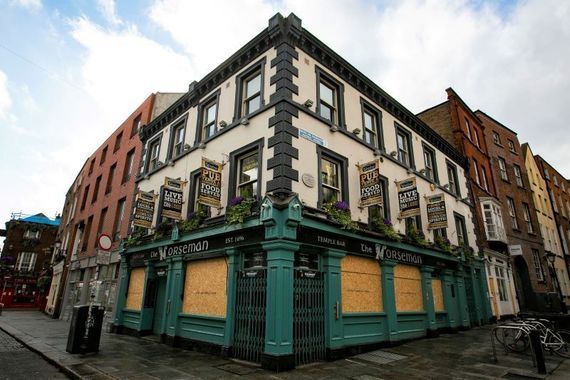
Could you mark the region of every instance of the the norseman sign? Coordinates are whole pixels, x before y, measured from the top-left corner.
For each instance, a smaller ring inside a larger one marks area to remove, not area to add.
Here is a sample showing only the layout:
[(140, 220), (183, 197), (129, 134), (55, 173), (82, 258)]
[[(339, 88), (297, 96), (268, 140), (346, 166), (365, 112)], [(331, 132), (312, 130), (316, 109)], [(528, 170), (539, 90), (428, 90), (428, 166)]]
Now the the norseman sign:
[(380, 174), (379, 160), (375, 160), (358, 166), (360, 179), (360, 207), (366, 207), (374, 205), (381, 205), (383, 202), (383, 191)]

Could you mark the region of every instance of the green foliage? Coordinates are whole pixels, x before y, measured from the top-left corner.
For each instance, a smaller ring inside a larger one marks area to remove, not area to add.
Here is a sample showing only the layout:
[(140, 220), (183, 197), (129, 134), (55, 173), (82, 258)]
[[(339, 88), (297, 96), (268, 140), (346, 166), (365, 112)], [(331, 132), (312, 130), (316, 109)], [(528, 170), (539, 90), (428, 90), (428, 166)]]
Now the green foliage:
[(442, 250), (447, 253), (451, 254), (452, 252), (452, 246), (448, 239), (439, 235), (436, 235), (434, 239), (434, 243), (436, 247)]
[(468, 245), (464, 243), (462, 243), (462, 244), (454, 249), (454, 253), (458, 256), (462, 258), (464, 260), (468, 262), (472, 262), (475, 258), (475, 254), (473, 248), (472, 248)]
[(199, 208), (198, 212), (191, 213), (188, 218), (188, 219), (181, 222), (179, 227), (180, 231), (185, 232), (193, 231), (194, 230), (198, 228), (202, 223), (203, 222), (206, 215), (203, 209)]
[(426, 248), (429, 244), (429, 243), (425, 238), (423, 232), (418, 231), (416, 227), (413, 225), (411, 225), (406, 235), (409, 242), (418, 246)]
[(256, 201), (252, 198), (246, 198), (238, 197), (233, 199), (228, 208), (226, 214), (226, 220), (228, 224), (240, 224), (244, 222), (244, 219), (252, 214), (252, 208)]
[(125, 243), (125, 247), (135, 246), (139, 244), (147, 234), (146, 233), (146, 229), (138, 229), (129, 236)]
[(351, 213), (346, 202), (340, 202), (328, 203), (324, 204), (323, 207), (332, 221), (340, 224), (342, 229), (353, 231), (358, 228), (357, 224), (352, 220)]
[(374, 230), (384, 235), (387, 239), (399, 242), (402, 238), (394, 229), (392, 224), (390, 220), (379, 217), (371, 219), (372, 226)]

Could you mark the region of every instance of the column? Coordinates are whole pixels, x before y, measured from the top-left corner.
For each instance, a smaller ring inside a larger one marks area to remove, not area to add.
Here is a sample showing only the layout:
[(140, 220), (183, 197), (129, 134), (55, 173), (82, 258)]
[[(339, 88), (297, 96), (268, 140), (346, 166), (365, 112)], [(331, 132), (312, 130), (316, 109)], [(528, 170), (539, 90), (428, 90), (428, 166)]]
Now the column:
[(177, 334), (178, 319), (178, 315), (181, 309), (181, 304), (182, 302), (181, 297), (183, 289), (183, 284), (184, 264), (182, 256), (175, 256), (169, 259), (168, 266), (167, 289), (166, 328), (167, 339), (172, 340), (168, 343), (173, 343), (174, 338)]
[(235, 317), (235, 287), (237, 279), (236, 274), (239, 264), (239, 251), (233, 247), (224, 251), (228, 257), (227, 290), (227, 300), (226, 319), (224, 335), (224, 345), (222, 349), (222, 356), (229, 356), (229, 349), (233, 344)]
[[(153, 329), (153, 325), (154, 315), (157, 311), (154, 306), (152, 307), (146, 307), (149, 303), (146, 297), (150, 296), (148, 287), (153, 281), (156, 276), (154, 265), (154, 262), (149, 261), (145, 259), (145, 275), (143, 291), (143, 296), (142, 300), (140, 320), (139, 331), (150, 331)], [(151, 304), (155, 303), (152, 300)]]
[(459, 313), (458, 311), (459, 319), (459, 325), (464, 328), (470, 328), (470, 321), (468, 308), (466, 291), (465, 287), (464, 278), (464, 272), (461, 270), (455, 272), (455, 281), (457, 285), (457, 295), (458, 305)]
[(424, 309), (427, 314), (426, 327), (428, 336), (434, 335), (435, 331), (437, 330), (436, 323), (435, 305), (434, 304), (432, 282), (432, 274), (435, 268), (427, 266), (420, 267), (421, 275), (422, 289)]
[(272, 241), (263, 243), (263, 247), (267, 252), (267, 281), (266, 324), (265, 345), (261, 364), (263, 368), (279, 371), (286, 370), (294, 367), (293, 342), (293, 300), (294, 262), (295, 252), (299, 249), (299, 244), (291, 241)]
[(397, 312), (396, 305), (394, 275), (394, 268), (397, 263), (391, 260), (382, 260), (380, 264), (381, 266), (382, 294), (383, 306), (387, 321), (387, 335), (389, 340), (393, 341), (397, 340), (398, 330)]
[(343, 356), (340, 350), (343, 345), (343, 340), (344, 336), (343, 331), (342, 308), (341, 287), (341, 261), (345, 254), (342, 250), (329, 249), (322, 254), (325, 280), (325, 336), (327, 351), (327, 360), (335, 360)]
[(441, 271), (441, 279), (442, 283), (443, 295), (444, 306), (447, 313), (447, 325), (452, 328), (458, 326), (459, 324), (457, 312), (457, 302), (456, 298), (457, 294), (453, 278), (453, 271), (446, 269)]
[(115, 308), (115, 317), (113, 327), (113, 331), (117, 330), (123, 323), (123, 310), (125, 306), (126, 299), (129, 280), (129, 270), (128, 265), (127, 258), (123, 253), (120, 258), (119, 279), (117, 293), (117, 298)]

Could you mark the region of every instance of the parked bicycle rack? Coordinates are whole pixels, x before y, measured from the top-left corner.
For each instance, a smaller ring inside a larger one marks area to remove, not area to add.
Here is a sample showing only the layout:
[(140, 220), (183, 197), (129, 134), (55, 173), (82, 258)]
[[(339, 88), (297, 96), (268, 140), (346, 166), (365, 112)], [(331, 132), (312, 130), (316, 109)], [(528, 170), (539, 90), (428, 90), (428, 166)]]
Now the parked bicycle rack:
[[(533, 367), (536, 367), (539, 374), (546, 374), (546, 367), (544, 354), (538, 331), (532, 330), (528, 333), (516, 326), (500, 325), (493, 328), (491, 332), (491, 339), (493, 354), (494, 362), (497, 363), (498, 362), (495, 345), (496, 334), (495, 334), (497, 330), (516, 330), (521, 332), (529, 338), (531, 350), (531, 355), (533, 362)], [(509, 350), (505, 346), (505, 353), (508, 353)]]

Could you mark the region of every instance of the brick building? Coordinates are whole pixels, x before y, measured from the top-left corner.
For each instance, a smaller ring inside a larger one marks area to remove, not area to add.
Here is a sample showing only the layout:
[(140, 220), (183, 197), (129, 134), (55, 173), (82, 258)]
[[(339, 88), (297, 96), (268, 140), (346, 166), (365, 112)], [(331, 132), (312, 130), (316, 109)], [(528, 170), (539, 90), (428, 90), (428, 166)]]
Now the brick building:
[[(178, 98), (180, 94), (156, 93), (149, 96), (99, 147), (87, 160), (68, 193), (64, 210), (65, 221), (59, 234), (61, 238), (61, 248), (64, 252), (69, 268), (62, 302), (61, 317), (65, 319), (70, 318), (73, 305), (86, 304), (94, 293), (96, 302), (106, 307), (106, 317), (111, 318), (116, 295), (116, 280), (118, 272), (119, 258), (118, 250), (122, 239), (127, 235), (134, 191), (134, 182), (140, 162), (142, 146), (139, 137), (141, 127), (151, 121), (153, 117), (166, 109)], [(101, 235), (108, 235), (112, 241), (111, 250), (105, 251), (100, 249), (98, 242)]]
[(45, 305), (46, 295), (49, 283), (50, 269), (49, 264), (59, 223), (59, 217), (53, 220), (40, 213), (35, 215), (18, 214), (12, 214), (11, 220), (6, 223), (6, 237), (0, 259), (0, 302), (7, 307), (22, 307), (41, 308)]
[(485, 127), (477, 116), (452, 88), (448, 88), (446, 101), (418, 114), (419, 118), (425, 122), (448, 141), (452, 142), (456, 148), (468, 158), (470, 164), (469, 173), (469, 190), (475, 218), (475, 229), (480, 253), (486, 260), (487, 277), (489, 282), (490, 296), (494, 314), (497, 318), (515, 314), (519, 311), (508, 253), (508, 243), (503, 220), (502, 206), (497, 196), (496, 184), (487, 145), (487, 140), (485, 136)]
[(512, 264), (518, 299), (521, 310), (535, 310), (544, 311), (550, 309), (547, 300), (547, 294), (555, 289), (552, 283), (547, 266), (544, 247), (538, 217), (535, 211), (532, 189), (527, 172), (524, 155), (516, 133), (504, 125), (482, 111), (475, 111), (485, 128), (485, 136), (494, 174), (498, 198), (502, 206), (502, 211), (505, 216), (505, 229), (509, 245), (509, 254)]
[(570, 237), (570, 196), (568, 193), (570, 189), (567, 189), (567, 179), (538, 154), (533, 156), (543, 174), (548, 194), (548, 198), (551, 204), (557, 228), (555, 232), (558, 236), (560, 240), (562, 257), (557, 257), (555, 262), (556, 278), (558, 282), (566, 304), (570, 306), (570, 281), (568, 277), (568, 265), (570, 261), (570, 253), (569, 249)]

